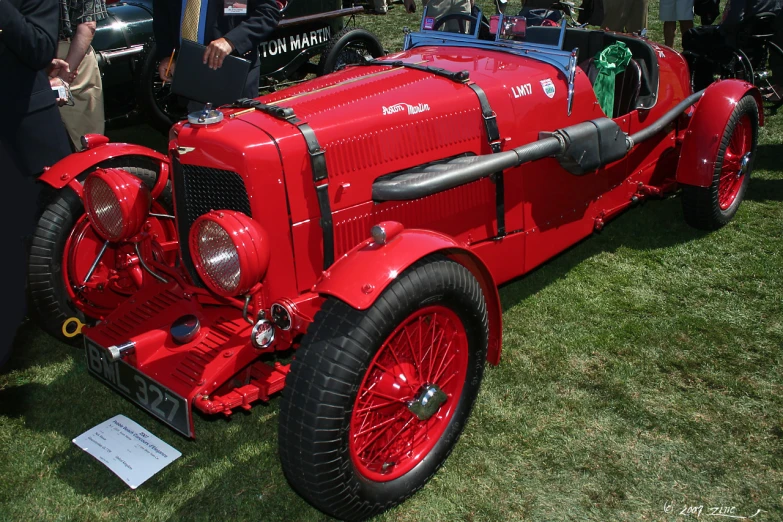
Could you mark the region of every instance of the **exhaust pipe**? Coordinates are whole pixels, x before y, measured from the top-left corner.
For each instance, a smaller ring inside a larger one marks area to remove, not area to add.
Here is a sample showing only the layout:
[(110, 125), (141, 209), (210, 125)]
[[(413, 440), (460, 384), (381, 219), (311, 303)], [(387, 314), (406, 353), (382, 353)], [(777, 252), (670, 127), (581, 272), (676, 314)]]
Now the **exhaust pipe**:
[(583, 175), (622, 158), (636, 145), (656, 135), (692, 105), (697, 102), (704, 92), (703, 90), (689, 96), (648, 127), (632, 135), (625, 134), (613, 120), (604, 118), (584, 122), (545, 134), (537, 141), (504, 152), (479, 156), (458, 157), (439, 163), (416, 167), (378, 180), (373, 183), (372, 195), (375, 201), (401, 201), (417, 199), (460, 186), (526, 163), (549, 157), (556, 157), (563, 168), (575, 175)]
[(144, 44), (137, 44), (129, 47), (106, 51), (96, 51), (96, 57), (100, 66), (111, 65), (112, 60), (138, 55), (144, 51)]

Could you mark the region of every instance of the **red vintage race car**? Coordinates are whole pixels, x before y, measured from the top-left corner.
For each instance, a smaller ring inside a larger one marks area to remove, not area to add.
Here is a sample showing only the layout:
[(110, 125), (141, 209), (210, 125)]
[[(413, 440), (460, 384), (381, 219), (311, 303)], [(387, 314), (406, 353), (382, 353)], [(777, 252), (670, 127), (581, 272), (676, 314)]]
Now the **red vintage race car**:
[[(681, 189), (685, 219), (697, 228), (714, 229), (730, 221), (742, 201), (750, 176), (762, 114), (759, 92), (745, 81), (725, 80), (693, 94), (685, 60), (672, 50), (633, 36), (564, 27), (529, 27), (515, 18), (458, 17), (467, 34), (438, 31), (448, 20), (434, 20), (425, 13), (420, 31), (408, 34), (403, 52), (344, 70), (268, 96), (194, 114), (171, 130), (168, 158), (137, 147), (98, 143), (72, 159), (75, 173), (103, 160), (150, 162), (157, 177), (152, 187), (121, 165), (95, 169), (81, 184), (59, 165), (46, 174), (83, 192), (87, 217), (75, 227), (65, 251), (79, 275), (130, 266), (138, 284), (84, 331), (89, 373), (182, 434), (194, 438), (194, 413), (228, 415), (280, 392), (279, 447), (282, 467), (292, 486), (317, 508), (342, 519), (362, 519), (395, 505), (422, 487), (447, 458), (467, 421), (480, 386), (485, 362), (500, 363), (502, 314), (496, 286), (524, 274), (604, 226), (606, 222), (637, 202)], [(593, 56), (618, 42), (631, 50), (632, 58), (616, 78), (606, 115), (596, 97)], [(173, 216), (159, 209), (169, 183), (173, 189)], [(110, 261), (102, 260), (104, 245), (117, 253)]]

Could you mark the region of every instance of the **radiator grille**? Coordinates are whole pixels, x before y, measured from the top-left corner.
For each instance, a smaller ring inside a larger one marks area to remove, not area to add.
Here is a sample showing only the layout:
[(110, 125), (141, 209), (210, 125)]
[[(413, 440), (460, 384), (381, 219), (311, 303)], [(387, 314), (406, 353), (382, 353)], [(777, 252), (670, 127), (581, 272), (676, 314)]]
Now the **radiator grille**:
[(204, 286), (193, 265), (188, 243), (189, 233), (193, 223), (196, 219), (212, 210), (226, 209), (238, 211), (252, 217), (248, 195), (242, 177), (235, 172), (190, 165), (183, 165), (175, 158), (173, 162), (175, 198), (179, 241), (183, 262), (195, 284)]

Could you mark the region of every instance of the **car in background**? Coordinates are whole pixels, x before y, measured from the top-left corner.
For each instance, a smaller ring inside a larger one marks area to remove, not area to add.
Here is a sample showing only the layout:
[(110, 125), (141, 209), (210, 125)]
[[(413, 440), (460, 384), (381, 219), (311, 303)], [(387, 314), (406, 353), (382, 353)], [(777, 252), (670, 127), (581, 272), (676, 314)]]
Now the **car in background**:
[[(102, 73), (108, 123), (118, 123), (141, 114), (150, 124), (166, 133), (172, 123), (185, 117), (185, 106), (158, 77), (155, 47), (152, 26), (152, 0), (114, 1), (108, 4), (109, 17), (98, 24), (93, 44)], [(304, 79), (309, 75), (323, 75), (347, 64), (378, 57), (385, 54), (381, 44), (372, 33), (355, 26), (354, 15), (363, 12), (363, 7), (343, 7), (341, 0), (290, 0), (281, 4), (282, 18), (277, 29), (270, 39), (259, 46), (262, 59), (260, 89), (273, 91)]]

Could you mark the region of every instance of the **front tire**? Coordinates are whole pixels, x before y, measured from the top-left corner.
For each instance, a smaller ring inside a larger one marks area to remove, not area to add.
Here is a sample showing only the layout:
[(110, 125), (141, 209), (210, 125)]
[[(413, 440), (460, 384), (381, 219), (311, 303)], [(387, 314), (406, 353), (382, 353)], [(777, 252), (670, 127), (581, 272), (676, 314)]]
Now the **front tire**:
[(757, 104), (752, 95), (745, 95), (735, 107), (725, 128), (715, 162), (715, 166), (712, 183), (706, 187), (684, 185), (682, 201), (686, 223), (696, 228), (706, 230), (715, 230), (727, 224), (735, 215), (743, 199), (751, 176), (753, 159), (757, 145), (759, 117)]
[[(88, 324), (107, 315), (130, 294), (126, 292), (115, 292), (113, 288), (119, 288), (117, 281), (101, 290), (73, 291), (92, 264), (102, 241), (92, 230), (86, 217), (82, 201), (76, 193), (66, 187), (59, 192), (40, 217), (33, 235), (28, 263), (28, 288), (31, 316), (42, 329), (57, 339), (70, 344), (81, 345), (79, 337), (67, 337), (63, 332), (63, 322), (72, 317)], [(157, 179), (159, 164), (151, 159), (140, 157), (121, 157), (101, 163), (94, 168), (120, 168), (140, 178), (151, 188)], [(109, 245), (101, 259), (107, 262), (104, 272), (110, 270), (115, 254), (116, 245)], [(162, 205), (161, 210), (171, 209), (171, 191), (168, 186), (157, 201)]]
[(470, 414), (482, 379), (488, 344), (487, 312), (480, 284), (464, 266), (442, 257), (431, 257), (417, 263), (400, 275), (366, 311), (357, 310), (334, 298), (328, 298), (318, 312), (293, 360), (280, 406), (279, 445), (282, 468), (291, 485), (315, 507), (335, 517), (358, 521), (395, 506), (423, 487), (449, 456)]

